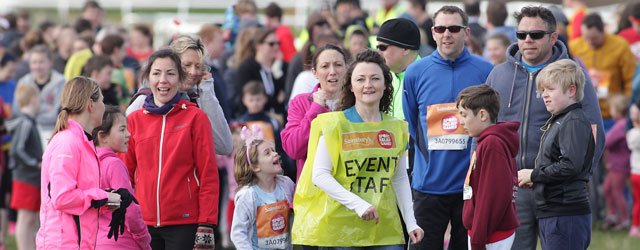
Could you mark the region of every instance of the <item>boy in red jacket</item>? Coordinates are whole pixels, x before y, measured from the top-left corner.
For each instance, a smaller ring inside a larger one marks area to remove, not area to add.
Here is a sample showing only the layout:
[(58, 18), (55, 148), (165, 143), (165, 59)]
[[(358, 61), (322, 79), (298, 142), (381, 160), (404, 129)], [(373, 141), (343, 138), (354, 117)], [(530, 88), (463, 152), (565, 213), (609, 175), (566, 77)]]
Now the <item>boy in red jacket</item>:
[(515, 157), (518, 151), (518, 132), (519, 122), (512, 122), (496, 123), (500, 107), (498, 92), (487, 85), (482, 84), (466, 88), (457, 96), (456, 105), (460, 113), (462, 123), (469, 135), (477, 140), (477, 146), (472, 155), (470, 164), (463, 190), (463, 223), (469, 234), (469, 249), (511, 249), (515, 235), (515, 231), (519, 224), (515, 204), (515, 193), (517, 189), (517, 172)]

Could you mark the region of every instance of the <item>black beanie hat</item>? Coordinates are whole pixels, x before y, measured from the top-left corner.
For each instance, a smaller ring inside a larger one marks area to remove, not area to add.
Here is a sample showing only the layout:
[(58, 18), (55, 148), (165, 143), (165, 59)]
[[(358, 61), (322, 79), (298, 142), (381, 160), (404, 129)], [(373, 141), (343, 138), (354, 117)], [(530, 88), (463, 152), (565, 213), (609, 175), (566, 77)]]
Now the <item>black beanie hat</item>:
[(377, 41), (383, 42), (392, 45), (402, 48), (406, 49), (415, 50), (419, 50), (420, 46), (420, 33), (418, 28), (415, 23), (408, 19), (402, 18), (394, 18), (396, 19), (391, 19), (383, 23), (379, 30), (377, 37)]

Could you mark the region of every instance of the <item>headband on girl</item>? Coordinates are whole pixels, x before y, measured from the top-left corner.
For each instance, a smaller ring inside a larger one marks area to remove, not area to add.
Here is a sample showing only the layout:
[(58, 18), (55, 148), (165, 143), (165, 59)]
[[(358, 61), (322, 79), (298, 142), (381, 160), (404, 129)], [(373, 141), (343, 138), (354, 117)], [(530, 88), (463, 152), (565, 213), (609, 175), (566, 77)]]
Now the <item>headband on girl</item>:
[(259, 125), (253, 124), (255, 125), (252, 125), (250, 130), (246, 125), (242, 127), (241, 135), (241, 139), (245, 140), (246, 150), (247, 161), (251, 166), (250, 156), (249, 151), (250, 153), (250, 146), (254, 141), (259, 140), (263, 140), (264, 138), (263, 134)]

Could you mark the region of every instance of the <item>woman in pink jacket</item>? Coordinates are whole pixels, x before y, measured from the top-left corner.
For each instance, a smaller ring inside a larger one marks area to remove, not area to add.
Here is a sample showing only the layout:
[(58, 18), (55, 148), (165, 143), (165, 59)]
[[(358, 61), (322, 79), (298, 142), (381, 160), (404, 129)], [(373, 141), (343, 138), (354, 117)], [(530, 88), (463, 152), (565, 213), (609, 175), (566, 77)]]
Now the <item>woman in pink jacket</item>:
[(100, 187), (100, 171), (95, 149), (90, 132), (101, 123), (104, 110), (103, 97), (96, 82), (86, 77), (76, 77), (66, 83), (63, 90), (61, 100), (61, 111), (58, 116), (52, 137), (42, 157), (41, 184), (40, 228), (36, 238), (36, 245), (38, 249), (95, 249), (99, 224), (98, 217), (99, 212), (108, 201), (119, 205), (120, 199), (120, 194), (107, 192)]
[(331, 44), (327, 44), (319, 49), (313, 57), (311, 68), (312, 72), (319, 82), (311, 93), (305, 93), (297, 95), (290, 103), (288, 109), (287, 123), (284, 130), (281, 133), (282, 145), (286, 153), (293, 159), (297, 160), (297, 177), (298, 179), (307, 156), (307, 149), (311, 124), (312, 120), (318, 115), (325, 112), (334, 111), (339, 101), (348, 57), (347, 53), (341, 48)]

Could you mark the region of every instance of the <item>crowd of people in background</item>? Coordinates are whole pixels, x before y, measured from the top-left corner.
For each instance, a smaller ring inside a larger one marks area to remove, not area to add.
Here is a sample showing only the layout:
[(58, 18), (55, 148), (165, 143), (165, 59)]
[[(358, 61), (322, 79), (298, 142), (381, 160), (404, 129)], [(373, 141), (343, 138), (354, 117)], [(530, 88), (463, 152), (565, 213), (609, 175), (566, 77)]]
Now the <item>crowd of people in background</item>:
[(544, 249), (585, 249), (590, 245), (592, 224), (607, 230), (627, 230), (629, 237), (640, 237), (640, 3), (630, 1), (618, 7), (616, 32), (582, 0), (563, 0), (563, 6), (527, 6), (510, 14), (506, 1), (488, 1), (483, 10), (479, 0), (463, 0), (462, 7), (448, 6), (429, 12), (427, 0), (383, 0), (376, 11), (368, 13), (358, 0), (325, 1), (318, 10), (311, 10), (301, 31), (283, 24), (284, 9), (275, 2), (259, 7), (254, 0), (235, 0), (225, 11), (224, 23), (204, 23), (195, 34), (176, 34), (156, 48), (151, 24), (140, 23), (125, 27), (105, 21), (105, 10), (98, 1), (87, 0), (75, 21), (32, 23), (29, 11), (11, 12), (0, 17), (0, 125), (3, 151), (0, 155), (0, 250), (5, 249), (7, 235), (14, 222), (18, 249), (220, 249), (234, 246), (238, 249), (291, 249), (294, 244), (306, 249), (334, 248), (403, 249), (535, 249), (539, 241)]

